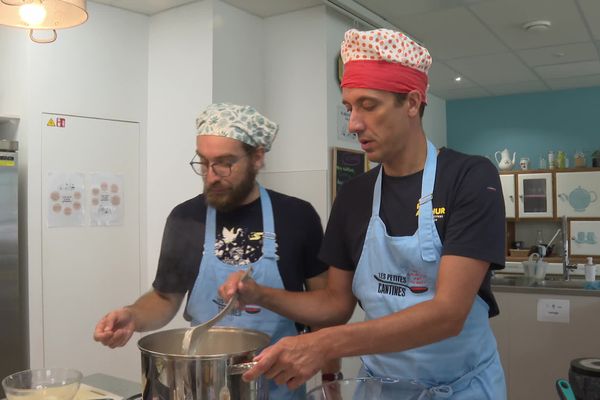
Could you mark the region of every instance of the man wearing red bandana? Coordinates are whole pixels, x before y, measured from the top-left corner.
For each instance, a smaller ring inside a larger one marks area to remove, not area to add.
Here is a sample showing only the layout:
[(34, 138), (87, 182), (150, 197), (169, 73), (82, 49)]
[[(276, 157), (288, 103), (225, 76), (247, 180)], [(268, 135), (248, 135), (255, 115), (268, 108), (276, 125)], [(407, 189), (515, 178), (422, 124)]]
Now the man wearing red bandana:
[[(360, 355), (362, 360), (361, 376), (383, 381), (377, 399), (417, 399), (506, 400), (505, 381), (489, 319), (499, 313), (490, 285), (491, 270), (504, 268), (504, 205), (498, 173), (490, 161), (483, 157), (466, 155), (446, 148), (437, 149), (427, 138), (421, 123), (427, 100), (427, 74), (432, 61), (428, 50), (403, 33), (384, 29), (362, 32), (353, 29), (346, 32), (341, 48), (344, 70), (342, 82), (342, 100), (350, 114), (349, 131), (356, 133), (362, 149), (370, 160), (381, 165), (346, 183), (337, 194), (319, 257), (330, 266), (327, 288), (309, 293), (293, 293), (257, 285), (252, 281), (241, 283), (235, 275), (220, 290), (229, 297), (237, 290), (243, 302), (260, 304), (292, 319), (315, 325), (336, 325), (310, 334), (285, 338), (262, 352), (256, 359), (259, 363), (243, 377), (250, 379), (263, 374), (279, 383), (294, 387), (309, 379), (328, 359)], [(358, 300), (365, 313), (365, 321), (346, 324)], [(358, 391), (369, 390), (359, 385)]]

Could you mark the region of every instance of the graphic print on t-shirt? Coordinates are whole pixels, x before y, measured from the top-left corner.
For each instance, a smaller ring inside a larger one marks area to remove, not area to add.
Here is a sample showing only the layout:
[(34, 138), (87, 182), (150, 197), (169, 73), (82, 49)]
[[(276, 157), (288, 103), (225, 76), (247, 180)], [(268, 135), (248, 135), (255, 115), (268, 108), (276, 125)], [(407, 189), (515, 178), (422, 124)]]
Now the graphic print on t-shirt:
[(215, 244), (215, 254), (218, 259), (227, 264), (241, 266), (256, 262), (262, 255), (262, 244), (263, 232), (247, 232), (246, 228), (238, 227), (229, 227), (223, 226), (221, 232), (217, 232)]

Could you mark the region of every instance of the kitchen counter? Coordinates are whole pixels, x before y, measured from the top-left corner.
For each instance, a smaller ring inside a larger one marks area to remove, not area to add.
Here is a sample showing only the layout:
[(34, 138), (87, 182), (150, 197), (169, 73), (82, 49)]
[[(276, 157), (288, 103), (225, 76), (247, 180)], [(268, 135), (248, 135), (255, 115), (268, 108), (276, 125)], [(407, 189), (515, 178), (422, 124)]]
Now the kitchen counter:
[(89, 375), (83, 378), (82, 383), (113, 393), (127, 399), (140, 393), (141, 391), (141, 386), (139, 382), (135, 382), (100, 373)]
[[(537, 400), (558, 399), (553, 380), (566, 376), (572, 359), (597, 353), (600, 327), (600, 320), (597, 316), (600, 297), (588, 295), (585, 290), (563, 290), (524, 288), (498, 290), (493, 288), (500, 311), (499, 315), (489, 320), (498, 344), (501, 360), (507, 378), (508, 390), (508, 399), (520, 399)], [(547, 312), (550, 304), (561, 304), (561, 312)], [(557, 317), (556, 321), (547, 317)]]
[[(507, 261), (504, 269), (497, 271), (498, 274), (522, 274), (524, 271), (523, 266), (521, 262), (511, 261)], [(563, 268), (561, 263), (549, 262), (547, 269), (547, 275), (562, 275)], [(578, 262), (577, 269), (571, 271), (571, 276), (575, 278), (579, 278), (583, 279), (584, 275), (585, 275), (584, 264)]]
[(572, 296), (585, 296), (600, 297), (600, 281), (592, 282), (586, 282), (583, 277), (575, 274), (571, 274), (571, 280), (563, 281), (562, 274), (546, 274), (545, 280), (539, 280), (524, 276), (522, 272), (510, 272), (506, 273), (497, 271), (491, 280), (492, 290), (496, 292), (536, 293), (541, 294), (552, 294)]
[[(100, 389), (109, 392), (114, 395), (120, 396), (126, 400), (130, 400), (137, 399), (141, 391), (141, 387), (140, 383), (135, 382), (100, 373), (99, 373), (86, 376), (82, 379), (82, 384), (89, 385), (93, 389)], [(100, 392), (94, 398), (104, 398)], [(76, 396), (76, 399), (81, 393), (81, 387), (80, 390)], [(0, 400), (7, 400), (4, 398), (0, 398)]]

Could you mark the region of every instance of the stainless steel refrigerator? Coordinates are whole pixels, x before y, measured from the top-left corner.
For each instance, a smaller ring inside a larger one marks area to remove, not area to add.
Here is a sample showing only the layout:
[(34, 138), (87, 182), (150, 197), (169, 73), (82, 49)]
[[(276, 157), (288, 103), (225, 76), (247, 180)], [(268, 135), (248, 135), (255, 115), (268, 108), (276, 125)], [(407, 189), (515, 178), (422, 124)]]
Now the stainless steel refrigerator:
[[(19, 261), (18, 220), (19, 216), (18, 203), (18, 142), (0, 139), (0, 380), (12, 373), (28, 368), (27, 302), (27, 279), (25, 269), (21, 267)], [(0, 386), (0, 399), (5, 396)]]

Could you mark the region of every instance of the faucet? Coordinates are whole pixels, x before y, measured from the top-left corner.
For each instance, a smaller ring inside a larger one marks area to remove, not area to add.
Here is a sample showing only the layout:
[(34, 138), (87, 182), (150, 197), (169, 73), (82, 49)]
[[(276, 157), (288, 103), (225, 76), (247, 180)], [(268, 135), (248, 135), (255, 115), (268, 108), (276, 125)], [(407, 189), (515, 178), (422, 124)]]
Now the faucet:
[(570, 280), (570, 271), (577, 269), (577, 264), (571, 264), (569, 258), (569, 238), (567, 232), (569, 231), (567, 230), (568, 226), (567, 218), (564, 214), (562, 217), (562, 229), (561, 229), (563, 245), (563, 258), (562, 262), (563, 270), (563, 278), (566, 282)]

